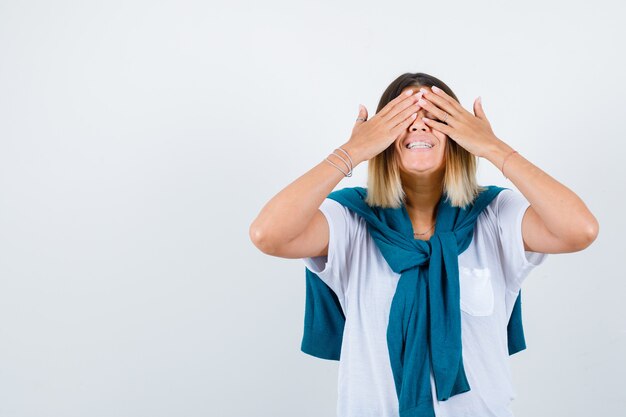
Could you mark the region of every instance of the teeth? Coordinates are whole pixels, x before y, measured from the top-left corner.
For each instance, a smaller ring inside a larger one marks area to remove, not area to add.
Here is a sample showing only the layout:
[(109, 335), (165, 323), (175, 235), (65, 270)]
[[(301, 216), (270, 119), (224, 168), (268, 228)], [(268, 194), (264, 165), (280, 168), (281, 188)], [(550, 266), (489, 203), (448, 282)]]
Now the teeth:
[(412, 142), (405, 146), (409, 149), (418, 148), (432, 148), (432, 145), (429, 144), (425, 142)]

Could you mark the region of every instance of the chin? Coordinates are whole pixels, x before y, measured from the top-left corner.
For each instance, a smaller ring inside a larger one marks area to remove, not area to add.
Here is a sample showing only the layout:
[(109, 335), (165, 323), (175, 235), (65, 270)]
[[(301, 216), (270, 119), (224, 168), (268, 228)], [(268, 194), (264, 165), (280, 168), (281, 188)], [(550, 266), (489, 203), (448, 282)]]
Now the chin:
[(417, 174), (424, 173), (431, 173), (444, 168), (441, 161), (434, 161), (430, 160), (424, 161), (409, 161), (404, 160), (401, 165), (401, 170), (409, 174), (413, 173)]
[(429, 174), (437, 170), (433, 167), (428, 167), (430, 168), (420, 168), (404, 169), (404, 171), (408, 174), (412, 175)]

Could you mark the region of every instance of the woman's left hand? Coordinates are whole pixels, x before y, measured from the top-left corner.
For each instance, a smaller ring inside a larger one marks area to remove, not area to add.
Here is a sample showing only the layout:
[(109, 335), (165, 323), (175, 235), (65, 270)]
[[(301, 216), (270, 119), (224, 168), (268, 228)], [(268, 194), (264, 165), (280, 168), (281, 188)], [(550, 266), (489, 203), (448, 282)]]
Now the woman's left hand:
[[(424, 95), (419, 102), (421, 106), (436, 117), (439, 121), (426, 118), (421, 118), (428, 126), (445, 134), (471, 153), (479, 157), (483, 157), (501, 140), (496, 137), (486, 116), (479, 97), (474, 103), (474, 115), (465, 109), (453, 98), (440, 89), (433, 86), (432, 91), (422, 88)], [(445, 124), (440, 122), (445, 120)], [(447, 119), (445, 113), (448, 113)]]

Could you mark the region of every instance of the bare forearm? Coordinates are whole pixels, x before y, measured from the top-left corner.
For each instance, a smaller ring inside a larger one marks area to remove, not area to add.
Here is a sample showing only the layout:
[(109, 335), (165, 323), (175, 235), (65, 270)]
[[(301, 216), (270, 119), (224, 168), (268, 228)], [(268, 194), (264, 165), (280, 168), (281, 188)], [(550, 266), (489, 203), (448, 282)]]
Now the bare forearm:
[[(270, 247), (280, 245), (288, 242), (300, 235), (305, 229), (324, 200), (328, 195), (345, 176), (341, 171), (325, 160), (321, 160), (318, 164), (288, 185), (266, 203), (250, 227), (250, 237), (259, 245)], [(347, 143), (340, 146), (349, 154), (355, 168), (362, 160), (358, 152)], [(342, 160), (331, 152), (327, 158), (347, 173), (348, 169)], [(333, 151), (340, 155), (349, 163), (347, 156), (339, 150)]]
[[(506, 158), (503, 174), (511, 181), (530, 203), (550, 231), (554, 236), (573, 241), (585, 239), (596, 235), (599, 227), (597, 220), (579, 196), (518, 153), (514, 153)], [(505, 157), (511, 153), (514, 149), (499, 139), (484, 157), (490, 161), (497, 167), (501, 169)]]

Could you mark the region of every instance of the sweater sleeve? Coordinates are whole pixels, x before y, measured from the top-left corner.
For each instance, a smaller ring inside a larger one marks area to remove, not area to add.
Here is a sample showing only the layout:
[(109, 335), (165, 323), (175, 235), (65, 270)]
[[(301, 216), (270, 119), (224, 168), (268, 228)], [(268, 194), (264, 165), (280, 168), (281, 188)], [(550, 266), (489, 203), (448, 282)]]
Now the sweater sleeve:
[(523, 217), (530, 204), (526, 198), (519, 192), (512, 189), (504, 189), (497, 195), (496, 218), (500, 241), (501, 258), (507, 287), (511, 292), (516, 293), (520, 290), (522, 283), (533, 268), (543, 263), (547, 257), (545, 253), (526, 251), (524, 247), (522, 232), (522, 223)]
[(313, 272), (334, 291), (343, 306), (345, 306), (345, 294), (347, 290), (350, 255), (351, 251), (350, 247), (354, 240), (355, 233), (358, 223), (357, 215), (346, 207), (332, 199), (326, 198), (320, 206), (320, 210), (326, 218), (329, 226), (329, 239), (328, 256), (323, 256), (302, 258), (306, 267)]

